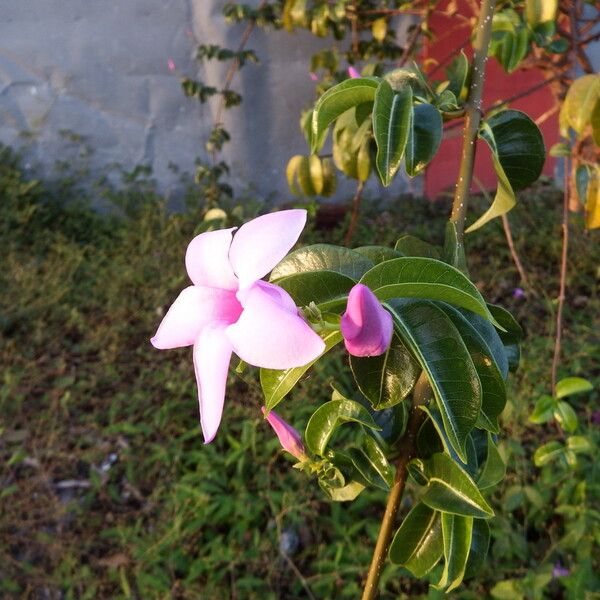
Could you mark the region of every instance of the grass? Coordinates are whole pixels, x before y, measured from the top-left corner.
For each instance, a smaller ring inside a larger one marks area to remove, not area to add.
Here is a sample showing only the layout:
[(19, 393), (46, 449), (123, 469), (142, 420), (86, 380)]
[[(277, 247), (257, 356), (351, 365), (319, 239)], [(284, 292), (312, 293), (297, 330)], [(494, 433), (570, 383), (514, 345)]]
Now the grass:
[[(71, 182), (52, 184), (26, 179), (14, 154), (3, 148), (0, 158), (0, 376), (0, 596), (8, 598), (172, 598), (307, 599), (307, 587), (316, 598), (358, 598), (385, 500), (383, 493), (367, 491), (351, 504), (333, 504), (286, 459), (260, 413), (261, 397), (254, 370), (231, 376), (222, 428), (213, 444), (202, 445), (189, 348), (159, 353), (148, 342), (170, 301), (185, 284), (182, 256), (200, 221), (200, 209), (191, 205), (185, 213), (168, 212), (165, 201), (143, 177), (131, 176), (125, 189), (102, 188), (101, 195), (114, 209), (100, 214), (89, 209), (89, 198)], [(575, 475), (535, 469), (530, 458), (537, 445), (558, 435), (555, 428), (526, 423), (536, 397), (548, 392), (559, 251), (559, 193), (546, 184), (525, 192), (512, 217), (516, 244), (539, 296), (520, 299), (512, 297), (518, 280), (497, 222), (471, 237), (469, 244), (471, 274), (486, 296), (514, 311), (527, 331), (521, 370), (511, 379), (502, 450), (508, 461), (508, 477), (493, 499), (500, 515), (494, 521), (491, 557), (482, 575), (452, 595), (459, 598), (501, 597), (503, 582), (513, 581), (524, 598), (581, 598), (600, 589), (593, 573), (599, 565), (579, 556), (578, 545), (592, 557), (599, 540), (593, 528), (570, 534), (578, 519), (556, 509), (572, 501), (564, 497), (571, 480), (584, 485), (582, 506), (597, 503), (598, 479), (594, 461), (583, 458)], [(579, 216), (574, 218), (561, 375), (581, 375), (595, 382), (595, 392), (574, 401), (583, 432), (599, 440), (591, 415), (598, 409), (600, 306), (598, 291), (600, 248), (598, 232), (583, 232)], [(391, 243), (405, 231), (440, 242), (447, 205), (402, 198), (393, 209), (367, 205), (354, 243)], [(328, 383), (335, 377), (350, 385), (344, 353), (338, 352), (306, 378), (281, 407), (282, 414), (301, 429), (314, 407), (329, 397)], [(436, 593), (389, 565), (382, 576), (382, 598), (437, 598)], [(344, 224), (330, 232), (309, 227), (302, 242), (341, 242)], [(572, 571), (568, 578), (553, 579), (547, 575), (558, 560)]]

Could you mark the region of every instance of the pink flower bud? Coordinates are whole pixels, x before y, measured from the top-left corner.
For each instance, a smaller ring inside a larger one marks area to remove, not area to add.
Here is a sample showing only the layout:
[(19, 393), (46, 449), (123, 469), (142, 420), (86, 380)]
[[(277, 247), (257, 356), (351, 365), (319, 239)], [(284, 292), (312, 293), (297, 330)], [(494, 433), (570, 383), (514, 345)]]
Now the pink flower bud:
[(174, 71), (176, 70), (176, 66), (174, 61), (172, 60), (174, 59), (169, 58), (167, 62), (168, 67), (169, 71), (173, 72)]
[(348, 69), (348, 74), (350, 78), (360, 78), (361, 76), (357, 69), (355, 67), (351, 66), (349, 66)]
[(312, 72), (309, 73), (309, 74), (311, 81), (316, 82), (318, 81), (318, 77), (316, 73)]
[(341, 320), (341, 331), (344, 338), (346, 348), (350, 354), (361, 357), (376, 356), (383, 354), (390, 345), (393, 331), (393, 324), (391, 316), (383, 307), (371, 290), (363, 284), (357, 284), (351, 290), (348, 297), (347, 308)]
[(274, 411), (270, 411), (267, 415), (263, 406), (261, 409), (267, 420), (275, 432), (284, 450), (285, 450), (299, 460), (303, 460), (307, 458), (306, 451), (299, 433), (297, 430), (287, 423), (278, 415)]

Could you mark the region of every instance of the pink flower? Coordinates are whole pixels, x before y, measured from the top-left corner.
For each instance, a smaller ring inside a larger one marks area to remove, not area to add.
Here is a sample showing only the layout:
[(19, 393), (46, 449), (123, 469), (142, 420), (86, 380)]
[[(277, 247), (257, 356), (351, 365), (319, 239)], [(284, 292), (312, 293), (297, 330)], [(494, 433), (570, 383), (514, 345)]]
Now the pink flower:
[(371, 290), (363, 284), (357, 284), (351, 290), (348, 297), (347, 308), (341, 320), (341, 331), (344, 338), (346, 348), (350, 354), (361, 357), (382, 355), (390, 345), (393, 331), (393, 324), (391, 315), (386, 311)]
[(263, 406), (261, 409), (267, 420), (275, 432), (284, 450), (285, 450), (299, 460), (303, 460), (307, 458), (306, 451), (299, 433), (297, 430), (287, 423), (278, 415), (274, 411), (270, 411), (267, 415)]
[(361, 76), (357, 69), (355, 67), (351, 66), (349, 66), (348, 69), (348, 74), (350, 78), (360, 78)]
[(167, 62), (168, 67), (169, 71), (173, 72), (174, 71), (176, 70), (176, 66), (174, 61), (172, 60), (174, 59), (169, 58)]
[(318, 77), (316, 73), (312, 72), (309, 73), (309, 74), (311, 81), (316, 82), (318, 81)]
[(198, 388), (201, 425), (206, 444), (213, 440), (221, 420), (229, 364), (233, 351), (248, 364), (264, 368), (283, 369), (305, 365), (319, 356), (326, 345), (300, 315), (290, 295), (278, 286), (260, 280), (282, 259), (296, 242), (306, 222), (306, 210), (287, 210), (258, 217), (241, 226), (234, 235), (235, 228), (202, 233), (193, 239), (187, 249), (185, 260), (187, 272), (193, 284), (183, 290), (167, 312), (151, 342), (159, 350), (193, 345), (193, 359)]

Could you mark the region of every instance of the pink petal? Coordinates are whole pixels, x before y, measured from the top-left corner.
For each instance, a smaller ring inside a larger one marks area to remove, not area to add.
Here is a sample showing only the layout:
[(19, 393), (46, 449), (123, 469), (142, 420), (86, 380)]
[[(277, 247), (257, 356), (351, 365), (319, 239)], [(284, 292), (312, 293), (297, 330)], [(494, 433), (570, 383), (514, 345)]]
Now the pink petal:
[(234, 323), (242, 312), (242, 308), (235, 296), (234, 292), (220, 289), (197, 286), (189, 286), (182, 291), (167, 312), (151, 342), (157, 349), (168, 349), (192, 345), (205, 325), (214, 321), (221, 321), (227, 324)]
[(350, 78), (360, 78), (361, 76), (357, 69), (355, 67), (351, 66), (349, 66), (348, 69), (348, 74)]
[(241, 226), (235, 235), (229, 253), (229, 258), (234, 271), (238, 278), (240, 288), (247, 287), (267, 274), (281, 261), (297, 241), (306, 222), (307, 215), (304, 209), (293, 209), (267, 214), (256, 218)]
[(228, 256), (230, 249), (233, 232), (235, 228), (226, 229), (202, 233), (194, 238), (188, 246), (185, 258), (186, 269), (190, 278), (195, 285), (199, 285), (230, 290), (236, 290), (238, 286), (238, 281), (230, 264)]
[(225, 333), (226, 324), (211, 324), (203, 328), (194, 346), (193, 353), (194, 366), (198, 388), (198, 394), (201, 426), (204, 437), (205, 443), (211, 442), (216, 435), (221, 419), (223, 408), (229, 363), (231, 358), (232, 347)]
[(341, 331), (345, 341), (345, 345), (349, 353), (355, 356), (377, 356), (384, 353), (390, 345), (393, 332), (393, 324), (391, 316), (383, 307), (371, 290), (363, 284), (357, 284), (351, 290), (349, 294), (346, 311), (341, 320)]
[(265, 281), (259, 280), (253, 286), (238, 291), (236, 295), (237, 299), (241, 302), (244, 307), (246, 300), (253, 291), (255, 287), (258, 287), (274, 300), (281, 308), (295, 315), (298, 315), (298, 308), (292, 298), (283, 288)]
[(275, 432), (284, 450), (285, 450), (300, 460), (306, 458), (306, 451), (299, 432), (285, 421), (275, 412), (271, 410), (267, 415), (263, 406), (261, 409), (267, 420)]
[[(261, 285), (253, 285), (245, 297), (243, 303), (244, 309), (238, 321), (227, 328), (227, 334), (237, 355), (249, 364), (263, 368), (284, 369), (302, 366), (317, 358), (326, 349), (323, 341), (297, 313), (289, 311), (289, 300), (278, 300)], [(281, 296), (287, 296), (286, 291), (280, 290)]]

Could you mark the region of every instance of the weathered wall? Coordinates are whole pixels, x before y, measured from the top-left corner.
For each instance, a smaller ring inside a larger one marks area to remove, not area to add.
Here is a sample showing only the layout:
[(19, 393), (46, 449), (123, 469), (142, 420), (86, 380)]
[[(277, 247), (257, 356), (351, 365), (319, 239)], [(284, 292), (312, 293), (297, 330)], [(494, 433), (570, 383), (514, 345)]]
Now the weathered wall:
[[(220, 13), (225, 0), (0, 0), (0, 142), (25, 148), (29, 164), (50, 168), (56, 161), (73, 157), (73, 133), (81, 137), (93, 152), (88, 162), (96, 172), (115, 162), (129, 169), (138, 164), (150, 164), (158, 181), (168, 190), (177, 187), (178, 176), (169, 168), (170, 162), (191, 173), (195, 157), (203, 154), (203, 144), (212, 125), (212, 107), (185, 98), (180, 90), (179, 75), (168, 70), (168, 58), (174, 61), (180, 74), (198, 76), (210, 85), (221, 86), (227, 65), (212, 60), (199, 70), (193, 56), (197, 43), (217, 43), (226, 47), (237, 47), (242, 29), (227, 25)], [(246, 66), (236, 78), (233, 88), (243, 94), (243, 105), (225, 112), (226, 128), (233, 133), (233, 140), (227, 147), (226, 159), (231, 163), (234, 183), (238, 189), (249, 186), (264, 196), (274, 194), (274, 200), (289, 198), (284, 176), (285, 163), (292, 154), (307, 152), (297, 125), (300, 111), (311, 103), (313, 86), (307, 71), (308, 57), (320, 42), (306, 33), (293, 36), (283, 32), (255, 31), (249, 45), (259, 56), (262, 64)]]

